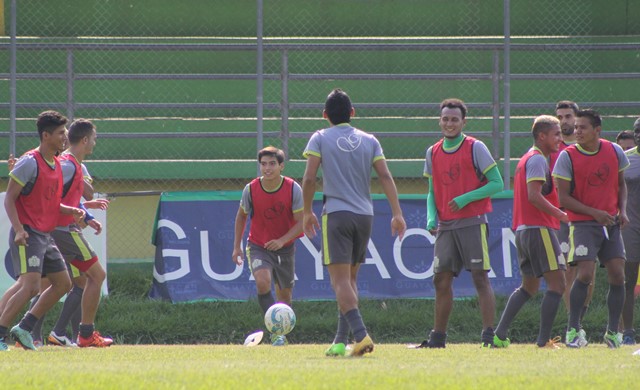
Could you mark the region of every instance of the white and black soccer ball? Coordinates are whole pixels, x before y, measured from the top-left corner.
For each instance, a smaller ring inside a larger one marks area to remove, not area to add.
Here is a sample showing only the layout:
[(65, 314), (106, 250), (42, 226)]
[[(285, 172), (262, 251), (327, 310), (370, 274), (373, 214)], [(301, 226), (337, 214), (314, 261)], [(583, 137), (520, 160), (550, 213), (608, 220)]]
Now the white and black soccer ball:
[(291, 307), (283, 303), (276, 303), (269, 308), (266, 313), (264, 318), (267, 331), (276, 335), (285, 335), (291, 332), (295, 326), (296, 322), (296, 316)]

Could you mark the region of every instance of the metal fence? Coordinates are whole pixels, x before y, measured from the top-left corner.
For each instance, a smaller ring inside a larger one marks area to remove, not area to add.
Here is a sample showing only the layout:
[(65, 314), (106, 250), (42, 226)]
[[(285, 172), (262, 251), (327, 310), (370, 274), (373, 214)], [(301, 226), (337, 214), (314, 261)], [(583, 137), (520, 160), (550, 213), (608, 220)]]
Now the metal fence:
[[(630, 128), (640, 109), (635, 93), (640, 79), (639, 13), (628, 0), (609, 5), (603, 0), (555, 2), (548, 0), (528, 2), (457, 0), (448, 2), (400, 1), (245, 1), (192, 1), (189, 8), (165, 0), (132, 2), (11, 0), (4, 3), (6, 38), (0, 38), (0, 56), (7, 66), (0, 73), (6, 96), (0, 103), (0, 148), (7, 153), (22, 153), (36, 145), (34, 119), (44, 109), (57, 109), (71, 118), (88, 117), (98, 125), (99, 143), (87, 166), (96, 178), (95, 188), (113, 199), (109, 215), (109, 258), (152, 258), (154, 248), (149, 244), (158, 192), (182, 190), (239, 190), (256, 174), (255, 151), (268, 143), (283, 148), (289, 158), (287, 173), (299, 179), (303, 171), (302, 151), (311, 132), (326, 125), (320, 117), (324, 99), (331, 88), (342, 87), (352, 96), (357, 113), (353, 124), (379, 136), (402, 193), (422, 193), (426, 188), (421, 176), (425, 149), (439, 138), (437, 103), (448, 97), (461, 97), (470, 107), (467, 131), (485, 141), (496, 158), (505, 162), (505, 176), (510, 174), (510, 160), (519, 156), (531, 144), (528, 133), (533, 116), (552, 112), (556, 100), (574, 99), (583, 107), (594, 107), (603, 114), (605, 135), (611, 137), (620, 130)], [(598, 10), (606, 6), (612, 20), (601, 20)]]

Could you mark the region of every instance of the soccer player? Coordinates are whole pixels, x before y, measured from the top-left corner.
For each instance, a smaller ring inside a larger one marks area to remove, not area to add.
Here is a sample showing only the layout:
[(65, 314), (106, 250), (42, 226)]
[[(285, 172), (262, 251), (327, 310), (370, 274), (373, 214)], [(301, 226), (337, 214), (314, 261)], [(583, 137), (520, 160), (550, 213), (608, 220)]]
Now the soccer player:
[(577, 144), (566, 148), (560, 155), (553, 172), (558, 188), (560, 204), (566, 209), (570, 222), (570, 249), (568, 261), (577, 265), (577, 275), (571, 288), (568, 331), (566, 342), (569, 347), (579, 348), (584, 346), (584, 340), (579, 337), (580, 317), (586, 298), (589, 284), (593, 282), (593, 276), (596, 259), (607, 269), (609, 288), (607, 299), (608, 311), (608, 327), (603, 339), (610, 348), (620, 347), (622, 337), (617, 332), (625, 295), (624, 279), (625, 253), (620, 230), (629, 222), (626, 212), (627, 190), (625, 183), (623, 170), (629, 166), (629, 160), (620, 147), (616, 144), (600, 138), (601, 130), (601, 117), (595, 110), (582, 110), (577, 113), (576, 126)]
[(453, 305), (453, 279), (464, 269), (470, 272), (477, 292), (482, 320), (481, 344), (485, 347), (493, 346), (494, 334), (495, 298), (488, 276), (490, 265), (487, 238), (487, 213), (492, 211), (490, 196), (500, 191), (503, 186), (503, 181), (493, 158), (484, 143), (461, 132), (466, 124), (467, 107), (461, 99), (445, 99), (440, 106), (440, 125), (444, 138), (427, 149), (424, 172), (429, 182), (429, 190), (427, 200), (427, 230), (433, 234), (437, 233), (434, 250), (435, 322), (427, 340), (423, 341), (417, 348), (446, 348), (447, 326)]
[(399, 202), (395, 183), (389, 170), (379, 141), (372, 135), (353, 127), (350, 123), (355, 111), (348, 95), (342, 89), (333, 89), (326, 99), (322, 117), (329, 121), (330, 127), (315, 132), (311, 137), (303, 154), (307, 159), (303, 182), (304, 215), (303, 224), (305, 234), (312, 239), (321, 225), (312, 209), (312, 203), (315, 192), (318, 169), (322, 166), (324, 203), (322, 214), (322, 262), (327, 267), (336, 297), (339, 313), (337, 331), (332, 344), (325, 352), (325, 356), (345, 356), (350, 329), (353, 333), (355, 343), (350, 356), (361, 356), (374, 350), (374, 344), (368, 333), (358, 307), (357, 275), (360, 265), (366, 261), (367, 246), (370, 239), (374, 213), (370, 193), (370, 180), (372, 168), (377, 174), (392, 211), (391, 233), (402, 239), (406, 230), (406, 225)]
[(495, 331), (494, 342), (495, 347), (506, 347), (511, 343), (507, 336), (508, 328), (519, 311), (530, 298), (536, 294), (540, 286), (540, 278), (544, 278), (547, 288), (541, 305), (539, 334), (536, 343), (539, 347), (560, 348), (555, 344), (560, 338), (550, 339), (553, 324), (565, 287), (564, 273), (566, 264), (554, 231), (559, 228), (559, 221), (568, 222), (567, 214), (558, 208), (558, 195), (552, 179), (547, 160), (550, 153), (557, 151), (560, 143), (560, 123), (554, 116), (542, 115), (535, 119), (531, 130), (535, 145), (520, 159), (516, 169), (514, 183), (513, 228), (516, 232), (516, 244), (523, 284), (511, 294)]
[(636, 145), (634, 134), (634, 132), (627, 130), (623, 130), (617, 134), (616, 138), (616, 142), (625, 152), (630, 149), (635, 147)]
[(626, 151), (626, 154), (630, 163), (629, 168), (624, 171), (624, 178), (627, 188), (627, 205), (626, 209), (630, 222), (622, 231), (622, 235), (624, 243), (627, 260), (625, 264), (625, 301), (622, 313), (622, 322), (624, 327), (623, 336), (623, 344), (627, 345), (631, 345), (635, 344), (635, 332), (633, 324), (635, 298), (634, 291), (638, 277), (638, 272), (640, 261), (640, 153), (637, 146), (640, 145), (640, 117), (634, 123), (633, 135), (636, 146)]
[[(269, 146), (259, 151), (258, 160), (262, 176), (253, 180), (245, 186), (235, 221), (234, 246), (232, 260), (239, 265), (243, 264), (241, 243), (248, 216), (251, 215), (251, 221), (246, 253), (248, 263), (255, 280), (259, 303), (264, 315), (275, 302), (271, 290), (273, 278), (277, 301), (291, 306), (293, 288), (295, 281), (295, 239), (302, 236), (302, 214), (303, 206), (301, 186), (290, 178), (282, 175), (285, 166), (284, 162), (285, 156), (282, 150)], [(285, 336), (272, 334), (271, 341), (273, 346), (285, 346), (287, 341)]]
[[(81, 320), (77, 342), (78, 347), (107, 347), (114, 343), (112, 339), (101, 336), (99, 332), (95, 330), (94, 322), (100, 299), (101, 290), (106, 274), (95, 253), (83, 235), (82, 228), (77, 222), (65, 215), (61, 215), (57, 222), (57, 227), (51, 234), (66, 261), (85, 275), (81, 282), (76, 282), (74, 287), (69, 294), (70, 301), (67, 310), (62, 310), (63, 319), (49, 335), (48, 340), (51, 344), (67, 346), (70, 341), (65, 334), (56, 333), (64, 329), (75, 309), (72, 305), (77, 305), (78, 289), (82, 290), (81, 297)], [(64, 185), (62, 203), (66, 205), (79, 205), (85, 189), (85, 180), (90, 182), (91, 178), (82, 162), (86, 157), (92, 153), (96, 143), (97, 135), (95, 127), (91, 121), (84, 119), (77, 119), (69, 127), (68, 137), (70, 148), (62, 154), (60, 158)], [(84, 202), (84, 207), (106, 209), (109, 202), (103, 198)], [(102, 229), (100, 222), (91, 217), (86, 223), (90, 226), (99, 234)]]
[(63, 259), (50, 234), (55, 227), (60, 213), (73, 215), (76, 219), (83, 218), (85, 214), (83, 210), (61, 204), (62, 192), (62, 176), (60, 164), (55, 154), (63, 150), (66, 139), (66, 117), (54, 111), (45, 111), (39, 115), (36, 123), (40, 139), (40, 145), (35, 149), (24, 154), (16, 163), (11, 173), (4, 205), (12, 227), (10, 234), (10, 248), (14, 269), (18, 277), (16, 283), (6, 291), (2, 300), (6, 302), (0, 317), (0, 350), (7, 350), (6, 337), (11, 323), (29, 300), (39, 292), (41, 274), (46, 274), (51, 283), (50, 287), (45, 290), (38, 301), (25, 315), (18, 325), (11, 328), (11, 334), (23, 348), (36, 350), (30, 332), (35, 324), (69, 289), (71, 285)]

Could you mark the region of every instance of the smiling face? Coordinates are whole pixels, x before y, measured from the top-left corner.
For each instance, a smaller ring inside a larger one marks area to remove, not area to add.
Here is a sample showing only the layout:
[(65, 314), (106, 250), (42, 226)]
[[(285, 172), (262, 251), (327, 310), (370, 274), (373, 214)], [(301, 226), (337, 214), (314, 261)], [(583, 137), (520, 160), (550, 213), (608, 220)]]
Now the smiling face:
[(280, 164), (275, 156), (265, 156), (267, 155), (261, 157), (260, 162), (260, 170), (262, 175), (264, 179), (271, 180), (279, 178), (284, 167), (284, 163)]
[(561, 129), (559, 125), (553, 124), (546, 132), (542, 132), (540, 136), (541, 146), (546, 154), (557, 152), (559, 149), (560, 143), (562, 139), (561, 136)]
[(463, 118), (462, 111), (458, 108), (454, 108), (444, 107), (441, 112), (439, 123), (442, 133), (444, 137), (452, 139), (457, 137), (462, 131), (466, 123), (466, 119)]
[(65, 147), (67, 143), (67, 131), (66, 126), (62, 125), (57, 127), (50, 133), (46, 131), (42, 133), (42, 143), (49, 149), (59, 153), (64, 151)]

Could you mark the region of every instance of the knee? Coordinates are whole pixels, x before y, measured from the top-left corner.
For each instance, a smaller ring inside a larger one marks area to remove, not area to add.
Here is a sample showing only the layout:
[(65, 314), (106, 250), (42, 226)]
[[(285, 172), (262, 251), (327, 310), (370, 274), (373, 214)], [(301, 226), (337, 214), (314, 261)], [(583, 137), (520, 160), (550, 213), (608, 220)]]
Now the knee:
[(473, 271), (472, 273), (472, 277), (474, 284), (475, 285), (477, 289), (482, 289), (490, 287), (490, 281), (489, 283), (488, 273), (484, 271)]

